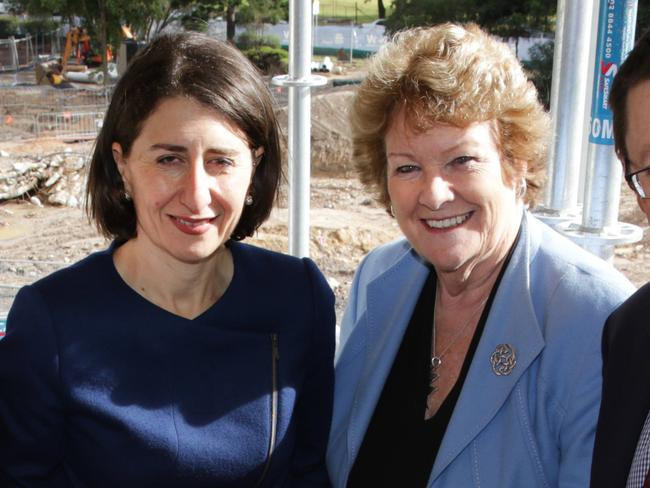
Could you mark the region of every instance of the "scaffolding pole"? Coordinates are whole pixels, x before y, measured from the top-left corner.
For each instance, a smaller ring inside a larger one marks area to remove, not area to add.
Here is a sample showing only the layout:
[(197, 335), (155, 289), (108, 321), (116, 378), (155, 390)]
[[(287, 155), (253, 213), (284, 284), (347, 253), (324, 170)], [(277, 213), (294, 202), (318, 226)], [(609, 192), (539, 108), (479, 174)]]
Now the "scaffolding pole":
[(604, 259), (611, 260), (614, 254), (614, 245), (635, 242), (641, 239), (642, 231), (639, 227), (629, 224), (618, 222), (618, 207), (620, 198), (621, 176), (621, 166), (614, 153), (613, 119), (608, 100), (613, 80), (618, 68), (633, 45), (636, 20), (637, 0), (600, 0), (596, 53), (593, 66), (594, 75), (591, 108), (591, 118), (588, 125), (589, 137), (582, 219), (580, 223), (563, 223), (558, 228), (584, 248)]
[(578, 201), (582, 155), (583, 128), (586, 124), (586, 101), (588, 97), (588, 85), (592, 23), (594, 12), (592, 1), (573, 1), (559, 0), (557, 11), (558, 22), (556, 32), (551, 93), (551, 110), (554, 139), (550, 149), (547, 170), (547, 188), (544, 205), (536, 210), (536, 214), (549, 225), (554, 226), (561, 222), (576, 218), (579, 214)]
[(323, 76), (311, 76), (312, 30), (312, 13), (310, 0), (291, 0), (289, 6), (290, 29), (289, 46), (289, 74), (272, 78), (272, 84), (288, 87), (288, 107), (289, 193), (288, 197), (289, 211), (289, 254), (300, 257), (309, 256), (309, 232), (311, 145), (311, 86), (323, 86), (328, 81)]

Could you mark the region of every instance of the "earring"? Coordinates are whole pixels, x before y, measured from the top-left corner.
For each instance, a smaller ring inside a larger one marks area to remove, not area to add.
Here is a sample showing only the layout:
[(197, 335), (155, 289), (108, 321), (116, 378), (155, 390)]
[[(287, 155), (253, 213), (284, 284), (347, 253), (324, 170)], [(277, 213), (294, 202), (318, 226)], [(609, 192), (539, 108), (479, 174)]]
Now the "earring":
[(247, 206), (251, 206), (253, 203), (253, 198), (251, 194), (247, 194), (247, 195), (245, 199), (245, 205)]
[(124, 190), (123, 193), (123, 197), (127, 202), (132, 200), (132, 198), (130, 194), (127, 190)]
[(395, 217), (395, 214), (394, 209), (392, 203), (391, 203), (389, 207), (389, 211), (391, 216), (394, 217)]

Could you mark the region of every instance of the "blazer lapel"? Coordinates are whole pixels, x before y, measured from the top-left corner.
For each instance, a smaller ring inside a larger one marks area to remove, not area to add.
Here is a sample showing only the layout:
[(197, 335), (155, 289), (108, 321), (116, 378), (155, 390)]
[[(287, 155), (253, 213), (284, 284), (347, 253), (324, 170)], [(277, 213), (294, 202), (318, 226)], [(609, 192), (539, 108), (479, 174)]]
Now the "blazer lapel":
[(351, 413), (348, 435), (348, 444), (350, 464), (348, 474), (359, 449), (386, 379), (389, 373), (422, 288), (429, 271), (427, 265), (410, 249), (389, 269), (369, 283), (367, 290), (367, 324), (368, 328), (367, 347)]
[[(508, 397), (519, 379), (525, 372), (544, 347), (544, 340), (537, 320), (529, 290), (529, 263), (538, 246), (536, 229), (532, 228), (526, 216), (523, 220), (520, 238), (501, 281), (490, 310), (484, 330), (436, 459), (431, 476), (430, 483), (434, 481), (444, 470), (486, 426), (497, 413)], [(515, 351), (516, 362), (509, 374), (498, 376), (493, 370), (490, 358), (500, 344), (507, 344)]]

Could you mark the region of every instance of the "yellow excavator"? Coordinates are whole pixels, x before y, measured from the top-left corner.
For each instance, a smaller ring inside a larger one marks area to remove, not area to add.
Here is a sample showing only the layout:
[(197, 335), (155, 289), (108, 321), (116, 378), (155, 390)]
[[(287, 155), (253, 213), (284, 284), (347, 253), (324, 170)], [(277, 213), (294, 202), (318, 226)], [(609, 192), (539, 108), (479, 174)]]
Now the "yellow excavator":
[[(73, 27), (66, 33), (66, 41), (63, 55), (58, 60), (40, 64), (36, 68), (36, 78), (37, 84), (50, 84), (57, 88), (63, 88), (69, 85), (68, 80), (75, 81), (97, 82), (104, 77), (93, 72), (87, 72), (89, 67), (101, 66), (103, 57), (99, 54), (93, 54), (90, 43), (91, 38), (84, 27)], [(112, 53), (110, 45), (106, 52), (108, 61), (112, 61)], [(122, 30), (125, 36), (133, 36), (125, 25)]]
[[(74, 27), (66, 33), (66, 41), (63, 55), (57, 60), (50, 61), (43, 63), (37, 65), (35, 72), (37, 84), (50, 84), (57, 88), (65, 87), (67, 83), (65, 79), (65, 74), (69, 71), (84, 71), (88, 68), (81, 62), (90, 54), (90, 37), (84, 28), (78, 27)], [(72, 57), (74, 63), (69, 63)]]
[[(76, 62), (75, 65), (81, 66), (85, 66), (84, 62), (88, 59), (91, 54), (90, 43), (90, 37), (87, 33), (85, 28), (79, 27), (73, 27), (66, 35), (66, 41), (64, 53), (61, 59), (61, 68), (62, 74), (66, 72), (71, 57), (74, 57)], [(73, 68), (71, 64), (69, 68)]]

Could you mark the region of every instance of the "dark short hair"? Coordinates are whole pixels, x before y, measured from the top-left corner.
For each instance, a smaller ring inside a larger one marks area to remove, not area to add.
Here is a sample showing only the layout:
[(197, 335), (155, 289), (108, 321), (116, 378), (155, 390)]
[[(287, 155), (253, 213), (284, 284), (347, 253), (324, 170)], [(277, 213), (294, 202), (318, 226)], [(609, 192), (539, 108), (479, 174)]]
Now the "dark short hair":
[(137, 53), (115, 87), (100, 133), (96, 141), (89, 171), (86, 210), (102, 233), (110, 238), (124, 241), (136, 236), (136, 215), (133, 203), (125, 197), (123, 182), (112, 154), (112, 143), (120, 143), (124, 156), (128, 155), (146, 120), (163, 100), (178, 96), (187, 97), (216, 112), (243, 132), (252, 151), (260, 147), (264, 150), (253, 177), (251, 188), (254, 204), (245, 206), (240, 220), (230, 237), (237, 241), (251, 235), (268, 217), (275, 202), (282, 173), (279, 126), (273, 110), (273, 100), (267, 85), (255, 67), (234, 46), (197, 33), (162, 34)]
[(624, 164), (626, 173), (630, 172), (627, 147), (625, 141), (625, 137), (627, 130), (627, 97), (630, 90), (639, 83), (650, 79), (650, 29), (648, 29), (639, 39), (620, 67), (614, 79), (609, 97), (609, 106), (613, 113), (613, 128), (616, 153)]

